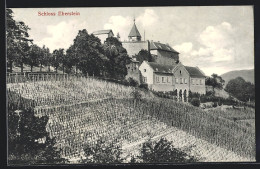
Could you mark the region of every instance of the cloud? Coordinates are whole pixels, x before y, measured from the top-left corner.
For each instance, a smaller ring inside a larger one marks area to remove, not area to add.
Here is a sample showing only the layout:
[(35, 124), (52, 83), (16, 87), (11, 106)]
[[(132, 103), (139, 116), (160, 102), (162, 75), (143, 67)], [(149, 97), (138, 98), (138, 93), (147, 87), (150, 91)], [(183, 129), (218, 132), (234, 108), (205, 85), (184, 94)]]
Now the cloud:
[(132, 18), (128, 16), (129, 17), (125, 17), (118, 15), (116, 16), (111, 16), (109, 19), (108, 24), (107, 22), (104, 26), (104, 29), (112, 29), (112, 31), (113, 31), (115, 35), (119, 32), (121, 39), (127, 39), (128, 35), (129, 32), (127, 31), (131, 31), (128, 29), (131, 29), (132, 23), (133, 23)]
[[(229, 22), (222, 22), (221, 24), (213, 26), (207, 26), (199, 35), (197, 41), (193, 42), (185, 42), (179, 45), (174, 46), (175, 49), (180, 52), (180, 59), (183, 64), (189, 65), (198, 66), (209, 75), (215, 72), (219, 74), (231, 70), (234, 63), (236, 51), (235, 46), (235, 35), (236, 31)], [(198, 49), (194, 49), (193, 43), (200, 47)]]
[(141, 15), (136, 18), (136, 22), (140, 24), (144, 29), (149, 27), (150, 26), (154, 25), (158, 20), (159, 18), (155, 12), (153, 11), (155, 10), (150, 9), (146, 9)]
[(66, 22), (64, 21), (57, 23), (59, 24), (53, 25), (48, 25), (46, 29), (47, 32), (49, 36), (44, 38), (39, 41), (36, 41), (34, 42), (40, 46), (46, 45), (45, 46), (49, 47), (50, 51), (52, 51), (55, 49), (64, 48), (65, 50), (69, 48), (69, 47), (73, 42), (73, 41), (77, 34), (79, 30), (86, 29), (87, 25), (86, 22), (80, 22), (75, 20), (71, 20)]
[(234, 35), (235, 37), (234, 30), (230, 23), (225, 22), (221, 23), (221, 24), (214, 27), (215, 26), (208, 26), (199, 36), (199, 42), (203, 45), (209, 48), (213, 49), (217, 49), (234, 46)]
[(191, 52), (192, 48), (193, 48), (193, 44), (190, 42), (186, 42), (182, 43), (183, 44), (173, 46), (173, 48), (179, 52), (180, 53), (187, 53)]
[[(111, 16), (108, 21), (104, 26), (104, 29), (112, 29), (115, 35), (116, 34), (119, 32), (121, 39), (122, 40), (126, 40), (128, 39), (128, 35), (133, 25), (133, 16), (128, 16), (124, 17), (120, 15), (115, 15), (117, 16)], [(158, 20), (159, 17), (157, 15), (152, 9), (146, 9), (144, 12), (137, 16), (136, 17), (136, 23), (138, 26), (139, 31), (141, 34), (141, 30), (146, 29), (150, 29), (152, 25), (155, 25)]]

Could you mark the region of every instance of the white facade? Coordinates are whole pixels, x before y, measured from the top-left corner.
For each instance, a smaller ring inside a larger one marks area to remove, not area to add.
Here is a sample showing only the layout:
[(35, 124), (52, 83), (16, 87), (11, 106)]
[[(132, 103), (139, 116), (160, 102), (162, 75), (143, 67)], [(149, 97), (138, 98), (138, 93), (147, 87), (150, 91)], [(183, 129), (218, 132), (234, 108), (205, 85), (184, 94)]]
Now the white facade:
[[(141, 73), (142, 81), (140, 82), (148, 84), (149, 89), (157, 91), (166, 91), (164, 92), (171, 91), (175, 91), (177, 88), (177, 91), (184, 90), (188, 91), (195, 92), (202, 94), (206, 93), (205, 81), (205, 77), (197, 77), (191, 76), (189, 72), (186, 70), (185, 66), (180, 63), (172, 70), (172, 73), (164, 72), (155, 72), (153, 68), (148, 64), (150, 63), (146, 61), (142, 61), (144, 62), (140, 65), (139, 69)], [(200, 71), (202, 70), (197, 69)]]
[(154, 75), (154, 71), (147, 62), (148, 61), (142, 61), (144, 62), (140, 65), (139, 69), (141, 73), (142, 77), (141, 81), (144, 83), (148, 84), (148, 86), (154, 84), (154, 80), (153, 75)]

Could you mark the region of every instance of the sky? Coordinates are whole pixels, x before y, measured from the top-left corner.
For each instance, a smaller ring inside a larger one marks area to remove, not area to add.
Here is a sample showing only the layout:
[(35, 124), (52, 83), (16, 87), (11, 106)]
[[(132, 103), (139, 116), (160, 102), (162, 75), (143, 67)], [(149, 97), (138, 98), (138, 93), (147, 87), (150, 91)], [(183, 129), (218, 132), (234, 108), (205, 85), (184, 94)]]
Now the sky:
[[(133, 25), (134, 17), (138, 29), (144, 41), (144, 31), (146, 40), (160, 41), (162, 43), (167, 43), (180, 53), (179, 55), (181, 63), (188, 66), (198, 66), (205, 74), (209, 76), (213, 73), (220, 75), (228, 71), (254, 68), (254, 35), (253, 6), (204, 6), (190, 7), (186, 6), (184, 7), (119, 7), (79, 8), (13, 8), (15, 21), (22, 21), (31, 28), (29, 32), (30, 38), (34, 39), (33, 43), (41, 46), (46, 45), (51, 51), (61, 48), (68, 49), (79, 30), (85, 29), (90, 33), (99, 30), (108, 29), (112, 29), (115, 35), (119, 33), (122, 41), (127, 40), (127, 37)], [(77, 12), (81, 15), (69, 16), (58, 16), (58, 11), (67, 12)], [(57, 13), (55, 16), (39, 16), (39, 12)]]

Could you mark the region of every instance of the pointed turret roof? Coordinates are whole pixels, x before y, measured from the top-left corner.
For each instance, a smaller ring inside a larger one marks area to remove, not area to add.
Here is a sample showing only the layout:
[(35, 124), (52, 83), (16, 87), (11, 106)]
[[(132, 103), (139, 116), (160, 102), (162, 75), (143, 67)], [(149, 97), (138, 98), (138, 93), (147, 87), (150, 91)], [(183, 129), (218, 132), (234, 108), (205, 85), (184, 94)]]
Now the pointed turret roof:
[(135, 24), (135, 18), (134, 20), (134, 24), (128, 36), (129, 37), (141, 37), (141, 35), (138, 30)]

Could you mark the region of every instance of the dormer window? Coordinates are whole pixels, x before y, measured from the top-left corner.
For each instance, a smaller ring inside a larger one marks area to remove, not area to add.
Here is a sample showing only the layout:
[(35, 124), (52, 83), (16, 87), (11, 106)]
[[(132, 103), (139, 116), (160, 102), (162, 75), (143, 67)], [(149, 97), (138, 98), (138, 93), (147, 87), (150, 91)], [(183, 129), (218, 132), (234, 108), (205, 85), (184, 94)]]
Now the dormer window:
[(146, 72), (146, 69), (144, 69), (144, 72)]
[(182, 73), (180, 69), (180, 75)]

